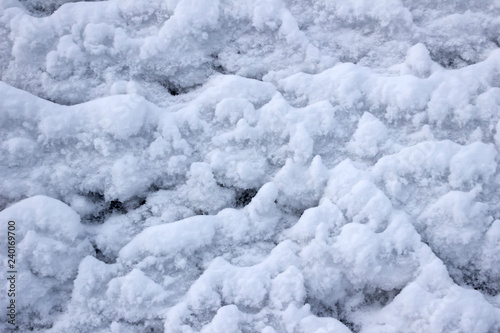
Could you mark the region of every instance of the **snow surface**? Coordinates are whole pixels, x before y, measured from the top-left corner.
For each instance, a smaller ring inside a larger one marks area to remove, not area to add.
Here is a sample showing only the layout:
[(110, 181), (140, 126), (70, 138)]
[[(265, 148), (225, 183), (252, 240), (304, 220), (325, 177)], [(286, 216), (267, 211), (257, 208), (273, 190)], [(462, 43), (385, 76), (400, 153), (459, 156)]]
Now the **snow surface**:
[[(18, 274), (17, 323), (19, 332), (339, 332), (388, 333), (411, 332), (500, 332), (500, 2), (496, 0), (346, 0), (237, 0), (145, 0), (137, 1), (5, 0), (0, 3), (0, 221), (0, 247), (6, 249), (7, 220), (16, 220)], [(2, 251), (0, 269), (6, 273), (7, 251)], [(0, 331), (11, 331), (2, 311)], [(1, 305), (8, 301), (5, 291), (0, 293)]]

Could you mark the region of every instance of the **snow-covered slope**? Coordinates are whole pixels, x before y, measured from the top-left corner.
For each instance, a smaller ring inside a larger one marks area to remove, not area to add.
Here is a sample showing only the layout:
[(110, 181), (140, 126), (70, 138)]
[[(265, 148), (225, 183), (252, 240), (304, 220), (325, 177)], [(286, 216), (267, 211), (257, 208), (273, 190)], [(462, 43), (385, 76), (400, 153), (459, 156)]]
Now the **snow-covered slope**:
[[(63, 332), (472, 332), (500, 332), (500, 1), (494, 0), (412, 1), (408, 0), (256, 1), (149, 0), (135, 1), (3, 1), (0, 5), (0, 189), (0, 247), (6, 249), (8, 220), (16, 221), (18, 272), (17, 324), (20, 331)], [(7, 272), (7, 250), (2, 252), (1, 271)], [(11, 329), (2, 311), (2, 332)], [(2, 304), (8, 301), (5, 291), (0, 293)]]

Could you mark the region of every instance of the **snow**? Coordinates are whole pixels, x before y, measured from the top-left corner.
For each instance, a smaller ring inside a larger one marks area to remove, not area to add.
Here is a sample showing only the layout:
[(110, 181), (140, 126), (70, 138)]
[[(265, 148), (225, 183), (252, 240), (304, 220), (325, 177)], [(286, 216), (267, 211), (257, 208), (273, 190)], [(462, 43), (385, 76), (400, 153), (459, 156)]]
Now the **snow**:
[[(17, 323), (19, 331), (56, 332), (476, 332), (490, 333), (500, 331), (500, 39), (500, 2), (493, 0), (416, 1), (408, 0), (297, 1), (293, 0), (247, 1), (150, 0), (132, 1), (8, 0), (0, 3), (0, 222), (0, 248), (7, 248), (7, 221), (16, 221)], [(7, 272), (7, 251), (2, 252), (1, 270)], [(2, 313), (1, 332), (11, 329)], [(6, 293), (1, 292), (0, 303), (8, 302)]]
[[(45, 327), (51, 324), (50, 318), (57, 313), (60, 306), (68, 301), (70, 295), (73, 282), (78, 272), (78, 266), (81, 260), (94, 252), (85, 230), (77, 213), (65, 204), (58, 200), (43, 196), (34, 196), (17, 203), (4, 210), (0, 214), (2, 225), (7, 226), (7, 222), (11, 220), (15, 221), (16, 256), (15, 258), (18, 271), (16, 289), (18, 295), (23, 291), (27, 291), (23, 296), (16, 298), (17, 312), (25, 314), (18, 319), (20, 326), (36, 326)], [(4, 243), (7, 239), (7, 227), (0, 232)], [(3, 260), (2, 265), (3, 272), (7, 271), (7, 260)], [(2, 297), (2, 302), (7, 300), (7, 292)], [(8, 289), (5, 281), (2, 285)]]

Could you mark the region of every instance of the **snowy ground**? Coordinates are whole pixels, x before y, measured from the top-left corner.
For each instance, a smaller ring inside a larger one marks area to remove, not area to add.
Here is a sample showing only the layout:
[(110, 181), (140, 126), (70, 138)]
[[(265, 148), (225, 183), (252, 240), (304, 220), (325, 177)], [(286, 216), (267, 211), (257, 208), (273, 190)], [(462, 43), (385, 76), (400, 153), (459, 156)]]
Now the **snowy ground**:
[[(18, 332), (291, 332), (353, 332), (374, 333), (439, 332), (496, 333), (500, 331), (500, 6), (499, 0), (210, 0), (122, 0), (75, 2), (68, 0), (4, 0), (0, 2), (0, 189), (2, 308), (7, 304), (7, 220), (16, 221), (17, 259), (17, 318)], [(0, 332), (12, 330), (2, 310)]]

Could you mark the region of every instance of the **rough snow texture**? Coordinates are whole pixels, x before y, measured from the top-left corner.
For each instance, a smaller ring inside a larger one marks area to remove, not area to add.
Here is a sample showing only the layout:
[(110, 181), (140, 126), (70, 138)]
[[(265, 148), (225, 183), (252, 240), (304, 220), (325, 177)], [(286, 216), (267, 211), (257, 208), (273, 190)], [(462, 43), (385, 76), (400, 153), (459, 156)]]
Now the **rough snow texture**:
[[(429, 0), (237, 1), (167, 0), (70, 2), (66, 0), (5, 0), (0, 3), (0, 169), (1, 248), (6, 249), (6, 221), (16, 220), (19, 295), (17, 322), (19, 331), (62, 332), (318, 332), (462, 332), (491, 333), (500, 332), (500, 2), (494, 0)], [(9, 331), (3, 310), (0, 331)], [(3, 250), (0, 269), (6, 272), (6, 254)]]

